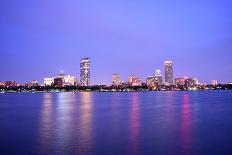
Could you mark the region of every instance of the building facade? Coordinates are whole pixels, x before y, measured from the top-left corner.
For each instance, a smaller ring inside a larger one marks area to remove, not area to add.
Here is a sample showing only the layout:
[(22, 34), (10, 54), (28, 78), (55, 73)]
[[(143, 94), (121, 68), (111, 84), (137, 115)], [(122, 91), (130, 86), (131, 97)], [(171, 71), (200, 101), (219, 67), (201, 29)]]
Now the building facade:
[(77, 84), (77, 79), (75, 76), (67, 75), (66, 75), (62, 73), (57, 76), (56, 77), (44, 78), (44, 85), (47, 86), (56, 86), (60, 87), (67, 86), (76, 86)]
[(156, 85), (155, 78), (154, 76), (148, 76), (146, 80), (146, 85), (149, 87), (154, 87)]
[(192, 78), (184, 77), (182, 78), (176, 78), (175, 80), (175, 84), (182, 87), (187, 88), (185, 89), (196, 87), (198, 85), (196, 80)]
[(170, 85), (173, 84), (173, 62), (169, 60), (168, 60), (164, 62), (165, 76), (165, 83)]
[(212, 79), (211, 84), (215, 86), (218, 85), (218, 80), (213, 80)]
[(135, 75), (131, 75), (128, 77), (128, 81), (131, 85), (132, 86), (141, 86), (141, 80), (139, 79), (140, 78)]
[(118, 74), (113, 74), (112, 77), (112, 84), (113, 86), (117, 86), (121, 85), (122, 81), (121, 83), (120, 75)]
[(81, 58), (80, 65), (80, 84), (83, 86), (89, 86), (90, 84), (90, 59), (88, 58), (83, 58), (82, 60)]
[(153, 78), (155, 78), (155, 82), (159, 85), (161, 85), (163, 81), (162, 80), (162, 75), (160, 70), (158, 68), (155, 73), (155, 77)]

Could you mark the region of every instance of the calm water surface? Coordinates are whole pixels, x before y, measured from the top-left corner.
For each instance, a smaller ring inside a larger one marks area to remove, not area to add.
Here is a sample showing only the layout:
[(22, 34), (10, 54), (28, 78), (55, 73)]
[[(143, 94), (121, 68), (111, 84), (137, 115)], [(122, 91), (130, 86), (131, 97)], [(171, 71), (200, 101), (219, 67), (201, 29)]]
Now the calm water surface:
[(175, 155), (189, 155), (193, 154), (198, 155), (232, 155), (232, 91), (194, 91), (192, 92), (144, 92), (122, 93), (93, 93), (89, 92), (77, 93), (23, 93), (19, 94), (15, 93), (10, 93), (0, 94), (0, 154), (55, 154), (102, 155), (152, 154)]

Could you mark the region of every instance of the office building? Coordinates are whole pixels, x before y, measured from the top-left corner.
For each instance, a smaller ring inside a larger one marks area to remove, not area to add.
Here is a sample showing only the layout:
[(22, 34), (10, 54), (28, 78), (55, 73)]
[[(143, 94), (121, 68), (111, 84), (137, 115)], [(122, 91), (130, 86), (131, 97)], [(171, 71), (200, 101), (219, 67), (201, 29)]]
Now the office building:
[(155, 78), (154, 76), (155, 82), (159, 85), (163, 84), (162, 83), (162, 75), (160, 70), (158, 68), (155, 73)]
[(121, 81), (119, 74), (113, 74), (112, 77), (112, 85), (115, 86), (121, 85), (122, 82)]
[(55, 77), (54, 80), (54, 86), (57, 87), (63, 87), (64, 85), (64, 78), (60, 77)]
[(169, 85), (173, 84), (173, 62), (169, 60), (168, 60), (164, 62), (165, 74), (165, 83)]
[(49, 78), (44, 78), (44, 85), (47, 86), (56, 86), (60, 87), (65, 86), (76, 86), (77, 84), (77, 78), (74, 76), (68, 75), (62, 74), (64, 73), (60, 73), (58, 76)]
[(148, 76), (146, 80), (146, 84), (148, 87), (152, 87), (156, 85), (155, 78), (154, 76)]
[(89, 86), (90, 84), (90, 59), (88, 58), (83, 58), (82, 60), (81, 58), (80, 65), (80, 84), (83, 86)]
[(64, 76), (64, 86), (76, 86), (77, 84), (77, 78), (75, 76), (67, 75), (68, 76)]
[(212, 79), (211, 84), (215, 86), (218, 85), (218, 81), (217, 80), (213, 80)]
[(44, 78), (44, 85), (47, 86), (52, 86), (54, 83), (54, 78)]
[(140, 78), (135, 75), (131, 75), (128, 77), (128, 81), (131, 85), (132, 86), (141, 86), (141, 80), (139, 79)]
[(182, 77), (184, 78), (175, 78), (175, 84), (182, 87), (187, 88), (192, 88), (197, 86), (197, 82), (196, 84), (197, 81), (195, 79), (186, 77)]

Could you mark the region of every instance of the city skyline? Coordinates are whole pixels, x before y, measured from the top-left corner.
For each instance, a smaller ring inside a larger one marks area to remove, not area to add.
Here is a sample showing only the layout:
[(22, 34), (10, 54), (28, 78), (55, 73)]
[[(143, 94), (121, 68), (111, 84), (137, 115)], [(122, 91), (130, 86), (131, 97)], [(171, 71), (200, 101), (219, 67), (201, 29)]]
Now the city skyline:
[[(212, 79), (210, 82), (206, 83), (199, 82), (198, 78), (193, 76), (193, 77), (186, 76), (178, 77), (174, 76), (175, 70), (174, 72), (173, 65), (174, 65), (173, 61), (169, 59), (164, 61), (163, 66), (164, 64), (164, 69), (162, 72), (160, 69), (156, 69), (154, 73), (147, 75), (145, 79), (143, 79), (136, 74), (133, 74), (127, 75), (127, 80), (121, 78), (121, 75), (117, 73), (112, 73), (111, 78), (111, 82), (110, 84), (104, 83), (98, 84), (100, 83), (92, 83), (91, 85), (90, 70), (91, 70), (90, 59), (89, 57), (85, 57), (80, 59), (80, 61), (79, 76), (74, 76), (68, 73), (67, 74), (62, 70), (60, 70), (60, 73), (55, 76), (50, 77), (46, 77), (48, 76), (43, 77), (43, 82), (40, 83), (38, 79), (33, 79), (28, 81), (24, 83), (20, 83), (20, 82), (16, 80), (12, 80), (0, 81), (1, 82), (16, 82), (19, 84), (32, 84), (36, 82), (36, 84), (39, 84), (47, 86), (57, 85), (61, 87), (66, 85), (67, 86), (73, 86), (77, 85), (81, 86), (102, 85), (108, 85), (117, 86), (122, 84), (123, 83), (128, 83), (128, 82), (132, 84), (132, 86), (142, 85), (142, 83), (145, 83), (149, 85), (151, 84), (152, 85), (156, 83), (159, 85), (163, 84), (168, 85), (174, 85), (180, 83), (175, 81), (179, 81), (184, 80), (184, 81), (190, 79), (196, 81), (197, 84), (211, 84), (215, 85), (218, 84), (222, 84), (224, 83), (219, 83), (218, 80)], [(228, 81), (223, 84), (227, 83), (231, 83), (231, 81)]]
[(232, 21), (231, 17), (232, 11), (232, 2), (227, 0), (203, 1), (188, 2), (181, 0), (177, 2), (167, 1), (125, 1), (121, 2), (117, 1), (93, 1), (92, 3), (77, 1), (63, 3), (59, 1), (51, 0), (45, 4), (43, 0), (35, 1), (24, 0), (13, 2), (2, 0), (0, 5), (1, 9), (0, 22), (0, 53), (1, 57), (0, 66), (0, 81), (15, 80), (21, 83), (25, 83), (34, 79), (42, 83), (43, 77), (52, 77), (62, 70), (69, 74), (79, 77), (79, 60), (86, 56), (91, 58), (91, 80), (91, 84), (111, 84), (111, 77), (113, 73), (119, 73), (122, 79), (127, 79), (128, 75), (135, 74), (144, 81), (148, 75), (153, 74), (157, 68), (161, 70), (164, 78), (163, 60), (170, 59), (174, 62), (174, 77), (197, 77), (201, 83), (210, 83), (214, 78), (220, 83), (225, 83), (231, 81), (232, 73), (230, 69), (232, 66), (230, 59), (232, 46)]

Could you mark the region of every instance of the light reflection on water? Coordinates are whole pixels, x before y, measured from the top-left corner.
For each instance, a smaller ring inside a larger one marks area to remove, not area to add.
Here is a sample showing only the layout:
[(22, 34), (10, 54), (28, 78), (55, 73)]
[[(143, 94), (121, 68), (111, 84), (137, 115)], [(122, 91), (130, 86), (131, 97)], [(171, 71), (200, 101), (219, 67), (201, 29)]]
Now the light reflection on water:
[[(232, 121), (231, 112), (232, 108), (222, 108), (222, 106), (231, 106), (231, 94), (225, 99), (226, 94), (223, 97), (224, 104), (218, 101), (219, 97), (212, 99), (208, 102), (209, 98), (201, 94), (197, 94), (186, 92), (171, 92), (141, 93), (137, 92), (131, 93), (98, 93), (85, 92), (81, 93), (46, 93), (41, 95), (43, 101), (35, 104), (38, 109), (34, 109), (30, 116), (38, 119), (38, 128), (33, 124), (29, 124), (32, 128), (36, 129), (36, 137), (31, 137), (36, 140), (37, 150), (30, 150), (39, 154), (79, 154), (77, 155), (104, 154), (172, 154), (172, 153), (184, 155), (197, 154), (201, 154), (201, 148), (206, 147), (208, 152), (213, 153), (211, 146), (219, 141), (223, 143), (224, 139), (221, 139), (226, 132), (229, 138), (229, 132), (232, 127), (227, 124), (226, 118)], [(217, 130), (211, 130), (211, 128), (216, 126), (218, 122), (210, 120), (220, 120), (221, 125), (222, 124), (228, 128), (219, 127), (225, 132), (217, 132)], [(212, 141), (205, 133), (211, 132), (215, 140)], [(11, 117), (4, 116), (10, 121)], [(4, 127), (3, 120), (0, 124)], [(210, 95), (212, 98), (217, 95)], [(203, 125), (208, 124), (209, 128)], [(34, 113), (39, 113), (38, 117)], [(229, 141), (231, 139), (224, 136)], [(201, 142), (204, 138), (206, 142)], [(206, 122), (201, 120), (208, 120)]]
[(73, 127), (73, 122), (75, 121), (75, 117), (73, 117), (74, 109), (76, 104), (75, 95), (76, 94), (70, 93), (58, 93), (56, 97), (57, 97), (57, 100), (55, 108), (56, 108), (55, 120), (55, 132), (56, 130), (54, 137), (55, 135), (55, 147), (56, 153), (65, 152), (69, 153), (68, 152), (73, 146), (69, 144), (75, 143), (75, 140), (71, 139), (73, 138), (72, 133), (74, 133), (75, 129)]
[(53, 121), (52, 119), (53, 111), (52, 107), (53, 101), (52, 95), (50, 93), (46, 93), (45, 95), (44, 93), (42, 107), (41, 112), (41, 116), (39, 128), (39, 135), (38, 133), (39, 139), (39, 147), (41, 153), (50, 152), (52, 149), (51, 145), (50, 145), (53, 141), (52, 136), (53, 130), (52, 132), (53, 126)]
[(128, 154), (138, 154), (139, 152), (139, 143), (140, 125), (140, 118), (139, 99), (139, 95), (136, 91), (135, 93), (132, 93), (131, 100), (131, 105), (129, 115), (129, 134), (128, 136), (129, 140), (128, 147), (129, 145), (129, 150)]
[(182, 151), (183, 154), (188, 155), (192, 154), (192, 150), (191, 152), (192, 146), (192, 142), (191, 119), (191, 115), (190, 106), (189, 95), (187, 94), (183, 94), (182, 111), (182, 116), (181, 131)]
[(79, 105), (80, 118), (79, 122), (76, 123), (79, 123), (79, 134), (80, 142), (78, 148), (78, 153), (81, 154), (88, 154), (91, 149), (92, 143), (92, 133), (93, 135), (92, 126), (92, 93), (90, 92), (84, 92), (80, 93), (80, 107)]

